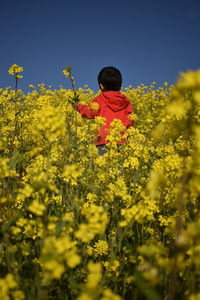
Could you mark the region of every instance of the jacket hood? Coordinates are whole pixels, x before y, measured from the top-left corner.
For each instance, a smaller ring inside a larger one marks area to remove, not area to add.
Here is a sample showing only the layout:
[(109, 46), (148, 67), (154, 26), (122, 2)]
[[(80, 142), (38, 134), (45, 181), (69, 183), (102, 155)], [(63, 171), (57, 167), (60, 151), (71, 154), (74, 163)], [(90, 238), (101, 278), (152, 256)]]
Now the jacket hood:
[(124, 95), (119, 91), (109, 91), (101, 93), (102, 99), (111, 110), (115, 112), (119, 111), (125, 108), (129, 105), (130, 102), (126, 96)]

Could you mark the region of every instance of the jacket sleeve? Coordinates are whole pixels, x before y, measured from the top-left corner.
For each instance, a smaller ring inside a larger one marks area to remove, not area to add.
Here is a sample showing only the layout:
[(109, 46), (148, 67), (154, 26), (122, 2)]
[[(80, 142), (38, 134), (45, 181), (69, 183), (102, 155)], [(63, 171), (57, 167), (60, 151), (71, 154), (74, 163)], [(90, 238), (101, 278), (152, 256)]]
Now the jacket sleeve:
[[(89, 119), (93, 119), (97, 116), (99, 116), (100, 109), (99, 102), (97, 99), (95, 99), (88, 105), (86, 105), (78, 104), (76, 108), (82, 116), (83, 116)], [(98, 105), (97, 109), (93, 107), (93, 104), (98, 104)]]

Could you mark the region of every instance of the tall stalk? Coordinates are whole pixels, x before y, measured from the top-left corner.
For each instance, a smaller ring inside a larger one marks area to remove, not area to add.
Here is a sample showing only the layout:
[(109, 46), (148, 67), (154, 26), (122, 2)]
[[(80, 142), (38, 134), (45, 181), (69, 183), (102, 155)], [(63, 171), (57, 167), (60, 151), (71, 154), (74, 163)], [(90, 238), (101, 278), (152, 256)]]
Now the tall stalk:
[(178, 200), (178, 204), (177, 202), (178, 208), (178, 213), (176, 223), (176, 235), (174, 243), (175, 256), (174, 260), (173, 269), (170, 277), (169, 288), (169, 300), (174, 300), (175, 298), (176, 285), (177, 271), (178, 254), (177, 243), (182, 227), (182, 219), (184, 207), (184, 195), (186, 183), (186, 176), (187, 178), (186, 169), (186, 162), (184, 157), (183, 162), (183, 173), (182, 178), (179, 195)]
[(70, 98), (70, 101), (74, 108), (74, 112), (73, 117), (74, 115), (75, 132), (75, 142), (77, 146), (77, 115), (76, 110), (77, 104), (79, 100), (79, 95), (78, 95), (76, 90), (75, 88), (75, 84), (74, 77), (72, 75), (72, 71), (71, 73), (72, 68), (71, 66), (67, 66), (65, 70), (63, 70), (64, 75), (68, 78), (70, 79), (71, 83), (72, 90), (73, 92), (73, 96), (71, 100)]

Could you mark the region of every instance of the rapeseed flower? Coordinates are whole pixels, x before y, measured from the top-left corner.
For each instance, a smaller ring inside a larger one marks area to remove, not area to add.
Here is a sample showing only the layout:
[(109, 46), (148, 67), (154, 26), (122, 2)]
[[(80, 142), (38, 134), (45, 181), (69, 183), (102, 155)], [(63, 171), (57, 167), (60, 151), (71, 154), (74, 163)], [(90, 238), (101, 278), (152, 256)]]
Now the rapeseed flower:
[(45, 205), (37, 201), (38, 200), (33, 200), (33, 201), (29, 207), (29, 211), (31, 211), (33, 213), (38, 216), (42, 216), (44, 213), (46, 208)]
[[(31, 91), (26, 95), (20, 90), (0, 89), (0, 130), (1, 134), (0, 149), (0, 229), (3, 242), (0, 246), (0, 263), (1, 267), (0, 298), (4, 299), (49, 298), (69, 297), (80, 300), (98, 299), (102, 300), (128, 298), (133, 295), (138, 295), (137, 279), (136, 272), (140, 273), (147, 285), (160, 294), (160, 298), (168, 297), (169, 283), (173, 277), (176, 286), (174, 298), (179, 297), (178, 292), (182, 287), (181, 293), (188, 299), (198, 298), (199, 270), (199, 234), (200, 230), (198, 205), (200, 192), (200, 129), (199, 94), (200, 88), (199, 71), (182, 73), (174, 86), (165, 85), (156, 88), (154, 82), (149, 86), (142, 84), (136, 88), (129, 87), (122, 90), (133, 104), (134, 113), (131, 117), (136, 124), (126, 130), (121, 122), (114, 120), (108, 137), (107, 152), (102, 156), (98, 156), (98, 150), (94, 142), (101, 127), (105, 125), (105, 120), (101, 116), (89, 121), (85, 119), (74, 109), (75, 97), (88, 106), (97, 94), (87, 87), (75, 89), (71, 68), (66, 68), (64, 72), (74, 86), (68, 90), (62, 87), (56, 90), (41, 84), (31, 87)], [(10, 71), (17, 81), (23, 69), (13, 67)], [(15, 283), (6, 279), (10, 274)], [(117, 146), (122, 137), (123, 145)]]
[(81, 293), (81, 295), (79, 295), (79, 297), (75, 300), (93, 300), (93, 297), (86, 293)]
[(87, 267), (89, 272), (86, 282), (86, 286), (91, 289), (96, 288), (100, 281), (102, 277), (102, 267), (100, 263), (97, 263), (89, 262)]
[(102, 240), (98, 240), (93, 246), (94, 247), (88, 246), (87, 251), (90, 256), (93, 255), (94, 257), (98, 257), (108, 255), (108, 248), (109, 250), (108, 243), (106, 241)]
[(71, 66), (67, 66), (63, 71), (63, 73), (66, 77), (70, 77), (71, 73), (72, 66), (71, 68)]
[[(11, 75), (16, 75), (14, 74), (19, 73), (23, 71), (23, 67), (18, 66), (17, 64), (14, 64), (9, 68), (8, 73)], [(19, 76), (18, 74), (17, 76)], [(21, 78), (20, 76), (19, 78)]]
[(103, 292), (103, 297), (102, 295), (101, 300), (122, 300), (122, 298), (118, 295), (116, 295), (116, 294), (112, 292), (113, 291), (109, 289), (105, 289)]
[(78, 177), (80, 177), (82, 174), (84, 169), (83, 168), (76, 165), (68, 165), (64, 167), (64, 171), (62, 176), (64, 180), (64, 181), (69, 182), (73, 185), (77, 185), (77, 181)]

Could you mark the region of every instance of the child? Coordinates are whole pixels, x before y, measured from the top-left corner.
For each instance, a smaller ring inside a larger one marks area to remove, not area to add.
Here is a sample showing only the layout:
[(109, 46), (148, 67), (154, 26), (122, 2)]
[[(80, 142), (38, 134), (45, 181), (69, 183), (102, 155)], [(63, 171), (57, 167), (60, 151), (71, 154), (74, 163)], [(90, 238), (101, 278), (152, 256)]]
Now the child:
[[(100, 116), (105, 118), (105, 124), (100, 130), (100, 135), (96, 138), (95, 144), (99, 147), (99, 151), (103, 147), (105, 148), (106, 142), (107, 144), (106, 138), (109, 134), (108, 130), (113, 119), (117, 119), (121, 120), (123, 124), (126, 128), (130, 127), (134, 123), (129, 118), (129, 116), (133, 111), (131, 103), (125, 95), (120, 92), (122, 82), (122, 78), (121, 74), (119, 70), (113, 67), (104, 67), (100, 72), (98, 76), (98, 82), (102, 93), (94, 99), (93, 99), (91, 103), (98, 103), (98, 109), (96, 110), (92, 109), (91, 105), (87, 105), (77, 104), (77, 110), (85, 117), (91, 119), (95, 118), (96, 116)], [(120, 140), (118, 144), (122, 143)]]

